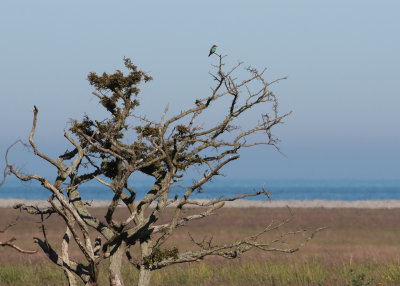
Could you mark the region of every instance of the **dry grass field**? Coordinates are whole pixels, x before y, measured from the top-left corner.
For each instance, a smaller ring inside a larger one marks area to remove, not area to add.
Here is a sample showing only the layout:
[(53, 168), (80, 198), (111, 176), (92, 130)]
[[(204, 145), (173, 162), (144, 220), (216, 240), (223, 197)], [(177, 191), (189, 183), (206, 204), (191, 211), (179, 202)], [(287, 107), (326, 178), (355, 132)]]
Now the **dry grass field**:
[[(400, 285), (400, 209), (340, 209), (307, 208), (291, 210), (295, 213), (292, 221), (280, 229), (265, 236), (266, 241), (280, 236), (284, 231), (303, 229), (313, 230), (320, 226), (328, 228), (318, 233), (308, 244), (293, 254), (248, 252), (238, 260), (227, 260), (217, 257), (210, 257), (201, 262), (178, 265), (163, 269), (153, 274), (153, 285), (309, 285), (349, 285), (353, 286), (366, 285)], [(215, 215), (201, 221), (197, 221), (177, 232), (169, 243), (178, 246), (180, 251), (195, 247), (189, 240), (188, 231), (196, 239), (202, 239), (213, 234), (213, 242), (218, 243), (233, 240), (258, 231), (273, 220), (278, 221), (288, 216), (288, 210), (284, 208), (224, 208)], [(25, 255), (3, 247), (0, 251), (0, 285), (67, 285), (62, 271), (49, 262), (44, 254)], [(20, 215), (19, 223), (3, 234), (0, 234), (0, 241), (13, 237), (17, 238), (17, 244), (28, 249), (38, 249), (31, 238), (35, 236), (41, 237), (39, 218), (21, 213), (10, 208), (0, 208), (0, 229)], [(45, 222), (50, 240), (56, 246), (60, 246), (64, 225), (53, 215)], [(134, 285), (138, 273), (126, 262), (123, 269), (127, 285)], [(309, 233), (288, 237), (288, 245), (295, 245), (304, 239)], [(103, 207), (90, 210), (96, 215), (104, 212)], [(79, 251), (75, 249), (71, 255), (79, 260)], [(107, 285), (105, 276), (101, 276), (101, 285)]]

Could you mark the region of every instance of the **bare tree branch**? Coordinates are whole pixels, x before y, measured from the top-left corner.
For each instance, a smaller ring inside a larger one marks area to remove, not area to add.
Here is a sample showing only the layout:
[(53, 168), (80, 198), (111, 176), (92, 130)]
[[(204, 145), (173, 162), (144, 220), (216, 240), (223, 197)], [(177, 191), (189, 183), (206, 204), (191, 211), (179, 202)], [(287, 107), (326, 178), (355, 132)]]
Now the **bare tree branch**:
[(12, 243), (17, 239), (13, 238), (12, 238), (4, 242), (1, 242), (0, 240), (0, 246), (4, 246), (10, 247), (18, 251), (19, 252), (27, 254), (33, 254), (37, 253), (37, 250), (27, 250), (23, 249), (20, 247)]
[[(26, 250), (14, 244), (14, 240), (15, 242), (16, 238), (11, 238), (4, 242), (1, 242), (0, 240), (0, 246), (5, 247), (10, 247), (18, 251), (19, 252), (27, 254), (33, 254), (37, 252), (37, 250)], [(2, 229), (0, 229), (0, 233), (5, 233), (8, 229), (17, 224), (17, 222), (19, 219), (19, 217), (17, 217), (14, 222), (10, 223)]]
[[(228, 202), (259, 196), (270, 198), (269, 192), (264, 189), (231, 197), (214, 198), (206, 202), (196, 200), (193, 195), (216, 177), (222, 175), (222, 168), (240, 158), (241, 149), (262, 145), (275, 147), (279, 152), (278, 141), (273, 132), (291, 112), (280, 114), (278, 100), (270, 86), (286, 78), (269, 81), (265, 78), (265, 70), (259, 71), (252, 67), (243, 67), (243, 63), (239, 62), (230, 68), (226, 67), (223, 55), (215, 54), (217, 61), (210, 75), (213, 81), (209, 95), (194, 101), (194, 106), (184, 107), (176, 114), (169, 114), (169, 103), (159, 116), (137, 114), (135, 109), (139, 104), (140, 83), (153, 79), (135, 66), (130, 59), (124, 58), (127, 74), (117, 69), (115, 73), (89, 74), (88, 80), (95, 90), (93, 94), (108, 113), (106, 118), (92, 119), (86, 114), (81, 121), (72, 120), (69, 129), (64, 131), (64, 136), (71, 146), (71, 151), (64, 151), (55, 160), (40, 151), (34, 141), (37, 124), (38, 108), (34, 106), (33, 122), (29, 137), (29, 143), (36, 156), (56, 167), (55, 181), (39, 174), (25, 174), (8, 162), (8, 155), (11, 148), (22, 141), (15, 142), (6, 151), (6, 166), (0, 188), (8, 175), (13, 175), (22, 181), (37, 181), (48, 191), (50, 207), (42, 207), (17, 204), (14, 208), (41, 217), (43, 239), (36, 238), (37, 243), (52, 262), (63, 269), (70, 285), (76, 285), (77, 276), (88, 285), (97, 285), (99, 265), (103, 260), (108, 260), (109, 280), (111, 285), (123, 285), (121, 273), (122, 254), (126, 254), (128, 258), (140, 272), (138, 283), (142, 286), (149, 284), (151, 271), (173, 264), (199, 260), (208, 255), (216, 255), (228, 258), (235, 258), (250, 250), (290, 252), (296, 251), (310, 239), (318, 230), (314, 232), (300, 244), (292, 248), (283, 243), (288, 236), (300, 234), (305, 230), (284, 233), (275, 239), (265, 240), (264, 235), (283, 226), (288, 220), (270, 224), (256, 234), (221, 245), (214, 245), (212, 237), (197, 241), (190, 235), (190, 239), (200, 250), (179, 253), (178, 248), (160, 249), (171, 237), (175, 230), (197, 220), (213, 215)], [(112, 197), (105, 212), (98, 216), (82, 198), (81, 187), (92, 181), (100, 183), (99, 192), (109, 192)], [(61, 253), (57, 252), (47, 239), (44, 216), (52, 214), (59, 216), (65, 225), (61, 246)], [(181, 194), (169, 201), (169, 195), (178, 182), (192, 169), (197, 169), (197, 175)], [(136, 183), (136, 174), (143, 174), (153, 179), (152, 184), (142, 196), (138, 195)], [(85, 261), (81, 263), (73, 261), (70, 254), (70, 243), (72, 239), (82, 253)], [(248, 119), (258, 110), (264, 110), (254, 122)], [(131, 254), (134, 245), (139, 246), (140, 252), (133, 258)], [(183, 210), (188, 207), (198, 207), (188, 216)], [(243, 68), (246, 74), (244, 78), (238, 76), (238, 71)], [(119, 205), (125, 207), (128, 212), (118, 212)], [(160, 219), (167, 216), (168, 220), (160, 224)], [(165, 211), (169, 208), (172, 212), (172, 216)]]

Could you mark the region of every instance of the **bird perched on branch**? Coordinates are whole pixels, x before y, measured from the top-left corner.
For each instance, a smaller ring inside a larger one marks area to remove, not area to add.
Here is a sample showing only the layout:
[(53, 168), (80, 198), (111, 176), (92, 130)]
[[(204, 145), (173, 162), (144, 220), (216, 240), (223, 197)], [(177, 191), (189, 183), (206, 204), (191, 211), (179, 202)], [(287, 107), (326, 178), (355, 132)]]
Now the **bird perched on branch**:
[(213, 45), (211, 48), (208, 56), (213, 55), (211, 54), (215, 53), (217, 46), (218, 45)]

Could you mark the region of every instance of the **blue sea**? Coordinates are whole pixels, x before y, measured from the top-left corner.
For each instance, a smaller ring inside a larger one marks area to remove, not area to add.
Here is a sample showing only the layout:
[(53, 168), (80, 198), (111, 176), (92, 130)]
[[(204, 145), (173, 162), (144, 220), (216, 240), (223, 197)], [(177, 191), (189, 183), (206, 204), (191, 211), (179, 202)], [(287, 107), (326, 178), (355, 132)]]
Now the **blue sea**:
[[(400, 180), (293, 180), (277, 180), (249, 179), (242, 180), (236, 179), (233, 180), (225, 179), (206, 184), (201, 192), (194, 193), (193, 198), (204, 199), (233, 196), (260, 190), (263, 185), (270, 192), (272, 200), (341, 200), (345, 201), (366, 200), (400, 200)], [(19, 182), (15, 180), (7, 180), (5, 184), (0, 188), (0, 198), (43, 199), (48, 199), (49, 195), (49, 191), (40, 186), (40, 184), (32, 182)], [(107, 200), (112, 198), (112, 193), (104, 186), (96, 182), (92, 182), (82, 186), (80, 190), (83, 199), (88, 200)], [(151, 181), (147, 180), (137, 180), (132, 185), (136, 191), (138, 199), (142, 198), (149, 189), (151, 185)], [(184, 186), (189, 184), (181, 183), (172, 189), (170, 196), (181, 195), (184, 193)], [(248, 198), (254, 200), (266, 200), (265, 196)]]

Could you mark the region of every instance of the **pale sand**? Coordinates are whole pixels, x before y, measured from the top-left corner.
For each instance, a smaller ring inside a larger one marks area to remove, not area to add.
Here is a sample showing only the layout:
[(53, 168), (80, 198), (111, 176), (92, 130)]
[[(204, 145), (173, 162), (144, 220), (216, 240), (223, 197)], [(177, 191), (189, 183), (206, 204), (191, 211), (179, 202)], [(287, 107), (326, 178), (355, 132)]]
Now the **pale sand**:
[[(400, 208), (400, 200), (370, 200), (348, 201), (337, 201), (315, 200), (307, 200), (303, 201), (299, 200), (277, 201), (266, 201), (244, 200), (240, 200), (232, 202), (226, 202), (225, 206), (235, 208), (245, 208), (264, 207), (269, 208), (280, 207), (284, 207), (288, 206), (294, 208), (356, 208), (379, 209), (387, 209)], [(17, 203), (22, 203), (27, 205), (42, 206), (47, 206), (51, 205), (47, 201), (41, 200), (8, 199), (0, 199), (0, 207), (4, 208), (7, 207), (11, 207)], [(89, 201), (92, 207), (104, 207), (109, 205), (109, 201)], [(196, 200), (199, 202), (206, 202), (206, 200)]]

